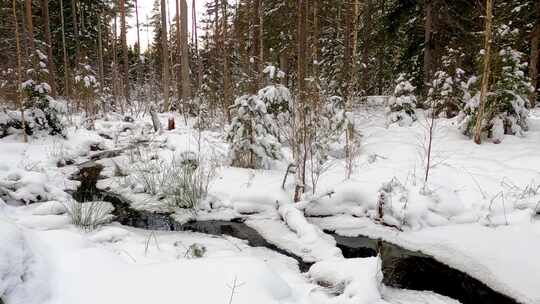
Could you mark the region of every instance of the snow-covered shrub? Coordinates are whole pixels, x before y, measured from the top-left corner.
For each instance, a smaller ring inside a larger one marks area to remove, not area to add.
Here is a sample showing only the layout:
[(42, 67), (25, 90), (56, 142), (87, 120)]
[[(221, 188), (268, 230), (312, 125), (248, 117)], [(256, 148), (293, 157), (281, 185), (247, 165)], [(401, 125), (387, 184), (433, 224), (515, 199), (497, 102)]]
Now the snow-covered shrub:
[(206, 253), (207, 249), (204, 245), (196, 243), (192, 243), (187, 249), (185, 255), (185, 257), (190, 258), (203, 258)]
[(249, 168), (261, 168), (268, 167), (271, 160), (277, 160), (282, 158), (281, 150), (281, 146), (274, 134), (274, 124), (271, 117), (267, 112), (265, 103), (256, 95), (243, 95), (235, 100), (236, 114), (232, 120), (227, 136), (227, 140), (230, 144), (229, 154), (234, 166)]
[(114, 209), (111, 203), (100, 201), (81, 202), (71, 201), (66, 204), (67, 212), (72, 223), (73, 224), (85, 230), (93, 230), (113, 220), (113, 216), (111, 214)]
[(417, 101), (414, 93), (415, 87), (406, 79), (404, 74), (400, 74), (397, 80), (397, 83), (393, 95), (389, 98), (387, 110), (387, 120), (388, 124), (397, 123), (401, 126), (409, 126), (417, 119), (415, 111)]
[(429, 85), (429, 88), (426, 102), (428, 107), (432, 108), (434, 116), (443, 112), (445, 116), (449, 117), (453, 116), (455, 108), (457, 109), (454, 92), (454, 79), (444, 71), (437, 71), (434, 75), (433, 79)]

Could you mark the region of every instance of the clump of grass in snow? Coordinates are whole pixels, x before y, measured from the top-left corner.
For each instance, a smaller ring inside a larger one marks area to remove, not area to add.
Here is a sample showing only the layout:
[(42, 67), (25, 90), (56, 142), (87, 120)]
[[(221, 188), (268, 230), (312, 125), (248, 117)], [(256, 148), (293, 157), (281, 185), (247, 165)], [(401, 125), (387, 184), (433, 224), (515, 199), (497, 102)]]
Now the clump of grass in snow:
[(188, 153), (178, 157), (173, 156), (170, 160), (164, 160), (154, 156), (146, 160), (142, 160), (134, 165), (134, 172), (132, 176), (134, 178), (134, 182), (142, 185), (146, 193), (160, 197), (172, 207), (191, 209), (195, 209), (200, 201), (207, 197), (208, 187), (214, 176), (216, 167), (211, 161), (203, 162), (196, 158), (196, 156)]
[(69, 216), (73, 224), (87, 231), (91, 231), (109, 222), (114, 218), (110, 213), (115, 209), (110, 203), (101, 201), (82, 202), (82, 203), (75, 201), (71, 201), (66, 204), (65, 205)]

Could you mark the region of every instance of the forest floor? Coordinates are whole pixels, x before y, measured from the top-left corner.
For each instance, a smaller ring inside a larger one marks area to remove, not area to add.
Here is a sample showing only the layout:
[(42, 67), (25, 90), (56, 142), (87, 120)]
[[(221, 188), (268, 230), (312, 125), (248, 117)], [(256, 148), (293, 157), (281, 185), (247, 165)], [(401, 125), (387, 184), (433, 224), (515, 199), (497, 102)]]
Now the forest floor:
[[(290, 152), (284, 147), (285, 160), (277, 161), (267, 171), (227, 167), (227, 147), (222, 130), (197, 131), (190, 120), (186, 126), (182, 117), (176, 116), (176, 130), (154, 133), (149, 116), (128, 122), (114, 115), (96, 121), (93, 131), (74, 127), (81, 124), (75, 116), (64, 138), (35, 134), (26, 145), (16, 134), (0, 139), (0, 211), (0, 295), (6, 304), (61, 303), (172, 303), (177, 302), (222, 303), (306, 303), (457, 303), (453, 300), (432, 293), (392, 289), (382, 286), (378, 258), (344, 259), (335, 242), (323, 229), (350, 236), (361, 235), (384, 239), (412, 250), (419, 250), (482, 281), (492, 289), (512, 297), (521, 303), (540, 303), (540, 260), (536, 256), (540, 249), (540, 223), (537, 213), (540, 209), (540, 111), (532, 111), (530, 118), (530, 128), (525, 137), (506, 136), (501, 144), (485, 143), (477, 145), (458, 131), (456, 119), (438, 119), (435, 129), (430, 174), (425, 184), (425, 120), (422, 114), (411, 127), (387, 126), (382, 107), (371, 106), (356, 109), (356, 125), (361, 134), (359, 151), (353, 176), (345, 180), (342, 145), (334, 144), (330, 164), (321, 175), (315, 191), (310, 187), (303, 202), (292, 204), (293, 180), (291, 176), (282, 189), (283, 177), (290, 159)], [(100, 153), (122, 149), (122, 153), (95, 161), (105, 166), (98, 187), (121, 195), (129, 201), (133, 209), (157, 212), (173, 212), (178, 221), (243, 219), (269, 242), (315, 264), (308, 273), (301, 273), (295, 260), (265, 248), (249, 246), (245, 241), (225, 236), (220, 237), (192, 232), (152, 231), (123, 226), (114, 221), (92, 231), (82, 230), (71, 223), (64, 207), (73, 200), (66, 191), (78, 188), (78, 182), (70, 179), (80, 165)], [(141, 190), (141, 182), (130, 178), (141, 165), (156, 157), (166, 164), (188, 152), (195, 153), (214, 175), (209, 187), (209, 197), (198, 206), (197, 214), (176, 209)], [(192, 244), (204, 245), (206, 251), (201, 259), (192, 255)], [(378, 211), (382, 191), (386, 199), (381, 226)], [(160, 114), (161, 123), (165, 125), (170, 114)], [(324, 288), (325, 283), (340, 287), (338, 291)]]

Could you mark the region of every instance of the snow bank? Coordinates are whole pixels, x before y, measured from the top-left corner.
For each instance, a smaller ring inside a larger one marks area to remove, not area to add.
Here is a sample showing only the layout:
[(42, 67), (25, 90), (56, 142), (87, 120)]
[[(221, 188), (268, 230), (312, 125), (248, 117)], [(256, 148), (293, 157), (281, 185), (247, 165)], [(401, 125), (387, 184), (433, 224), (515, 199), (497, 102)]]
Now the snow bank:
[(4, 217), (0, 216), (0, 239), (1, 243), (0, 250), (0, 297), (10, 304), (41, 304), (47, 296), (48, 287), (43, 262), (33, 251), (33, 246), (29, 243), (29, 239), (19, 227)]

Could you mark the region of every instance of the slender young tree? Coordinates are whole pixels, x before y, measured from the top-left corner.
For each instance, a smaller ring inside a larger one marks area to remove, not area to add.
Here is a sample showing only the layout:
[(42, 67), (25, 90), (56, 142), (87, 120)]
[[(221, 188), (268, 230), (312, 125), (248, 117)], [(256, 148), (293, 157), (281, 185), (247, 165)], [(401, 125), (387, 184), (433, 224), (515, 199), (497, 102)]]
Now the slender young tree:
[(51, 87), (51, 92), (52, 96), (56, 96), (57, 92), (56, 91), (56, 83), (55, 78), (56, 70), (54, 62), (52, 47), (52, 41), (50, 28), (49, 5), (49, 0), (41, 0), (41, 6), (44, 24), (43, 23), (45, 40), (47, 44), (47, 60), (49, 75), (48, 73), (49, 79), (49, 84)]
[(167, 13), (166, 2), (165, 0), (161, 0), (161, 6), (160, 4), (161, 12), (161, 27), (162, 33), (161, 31), (162, 64), (162, 70), (163, 75), (162, 84), (164, 103), (164, 110), (168, 111), (170, 107), (169, 100), (169, 56), (168, 45), (167, 22)]
[(485, 109), (486, 99), (487, 93), (488, 93), (491, 64), (491, 56), (492, 34), (492, 16), (493, 4), (492, 0), (486, 0), (486, 10), (484, 46), (484, 53), (483, 72), (481, 84), (480, 99), (479, 104), (479, 108), (476, 120), (474, 136), (474, 141), (477, 145), (481, 143), (481, 136), (483, 124), (483, 118)]
[(23, 142), (28, 142), (26, 131), (26, 124), (25, 119), (23, 102), (21, 85), (22, 83), (22, 72), (21, 51), (19, 33), (17, 13), (16, 4), (16, 0), (12, 0), (12, 11), (14, 20), (15, 36), (16, 43), (17, 61), (17, 99), (19, 107), (21, 114), (21, 118), (23, 138)]

